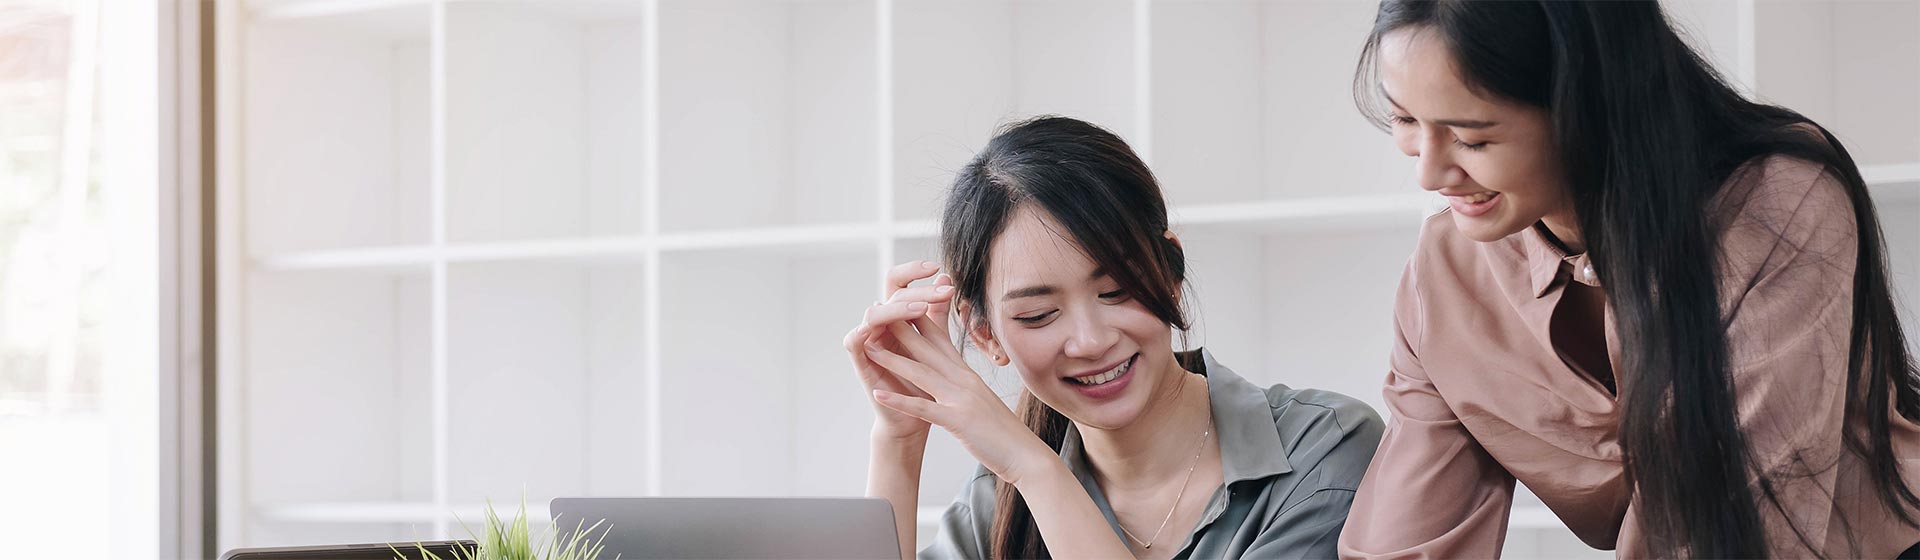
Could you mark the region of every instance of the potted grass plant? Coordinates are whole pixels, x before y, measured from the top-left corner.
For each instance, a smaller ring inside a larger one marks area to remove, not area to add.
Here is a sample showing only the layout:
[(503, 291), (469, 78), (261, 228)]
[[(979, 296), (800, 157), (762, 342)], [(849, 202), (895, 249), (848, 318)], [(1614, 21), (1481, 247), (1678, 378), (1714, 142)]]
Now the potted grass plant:
[[(443, 557), (428, 550), (416, 541), (417, 557), (433, 560), (596, 560), (604, 549), (603, 541), (611, 527), (602, 520), (586, 527), (578, 520), (572, 530), (562, 532), (561, 520), (556, 519), (552, 530), (534, 534), (527, 519), (524, 495), (513, 520), (507, 521), (501, 519), (489, 499), (479, 531), (462, 521), (461, 525), (476, 544), (476, 550), (455, 547), (451, 558)], [(395, 548), (396, 558), (403, 558), (400, 549)]]

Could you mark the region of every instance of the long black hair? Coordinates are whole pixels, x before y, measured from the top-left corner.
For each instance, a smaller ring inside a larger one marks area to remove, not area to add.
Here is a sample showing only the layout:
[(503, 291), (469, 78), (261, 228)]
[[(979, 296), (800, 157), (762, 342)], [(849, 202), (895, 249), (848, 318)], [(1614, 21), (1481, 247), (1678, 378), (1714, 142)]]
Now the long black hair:
[[(1179, 295), (1186, 278), (1185, 256), (1180, 246), (1166, 237), (1168, 222), (1165, 200), (1152, 173), (1120, 137), (1091, 123), (1049, 115), (1005, 126), (982, 151), (958, 172), (945, 204), (940, 239), (943, 260), (954, 282), (956, 300), (974, 310), (968, 330), (985, 325), (989, 299), (986, 292), (990, 248), (1016, 209), (1029, 203), (1050, 214), (1090, 258), (1123, 290), (1169, 326), (1184, 331), (1188, 326)], [(1050, 556), (1025, 502), (1015, 487), (999, 480), (996, 487), (995, 513), (989, 538), (991, 558), (1045, 558)], [(1070, 420), (1024, 390), (1017, 408), (1027, 426), (1057, 452), (1062, 446)], [(1198, 370), (1197, 353), (1181, 354), (1182, 367)]]
[[(1406, 28), (1433, 33), (1447, 45), (1464, 82), (1481, 94), (1546, 109), (1589, 256), (1616, 316), (1623, 354), (1621, 443), (1649, 552), (1657, 557), (1768, 557), (1760, 507), (1782, 510), (1770, 474), (1758, 471), (1746, 436), (1738, 428), (1727, 336), (1718, 305), (1715, 265), (1720, 262), (1707, 203), (1754, 159), (1778, 154), (1822, 165), (1849, 193), (1857, 231), (1846, 405), (1848, 450), (1864, 458), (1880, 498), (1903, 522), (1914, 525), (1920, 500), (1904, 482), (1890, 440), (1890, 406), (1907, 419), (1920, 420), (1920, 391), (1889, 288), (1883, 237), (1867, 188), (1851, 156), (1832, 135), (1796, 112), (1746, 100), (1682, 40), (1655, 2), (1383, 0), (1355, 78), (1355, 94), (1364, 113), (1384, 120), (1376, 71), (1377, 50), (1383, 35)], [(1800, 541), (1817, 554), (1820, 549), (1794, 526)]]

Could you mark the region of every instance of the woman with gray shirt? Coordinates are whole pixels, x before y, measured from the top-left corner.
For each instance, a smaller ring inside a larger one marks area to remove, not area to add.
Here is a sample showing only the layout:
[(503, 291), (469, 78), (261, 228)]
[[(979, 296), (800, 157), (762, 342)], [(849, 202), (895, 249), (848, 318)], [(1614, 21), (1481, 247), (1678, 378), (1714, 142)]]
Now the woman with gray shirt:
[[(1171, 335), (1188, 327), (1179, 298), (1185, 279), (1185, 255), (1167, 226), (1165, 203), (1150, 172), (1119, 137), (1086, 122), (1050, 116), (1016, 124), (1000, 133), (957, 177), (944, 214), (940, 245), (948, 271), (925, 286), (908, 285), (940, 272), (935, 263), (907, 263), (889, 272), (890, 298), (869, 308), (862, 323), (846, 336), (846, 347), (876, 407), (868, 493), (893, 503), (904, 558), (913, 555), (919, 479), (929, 428), (936, 424), (952, 433), (982, 465), (942, 517), (940, 534), (920, 556), (931, 558), (1140, 557), (1334, 557), (1341, 528), (1384, 425), (1366, 404), (1333, 392), (1252, 385), (1202, 350), (1175, 352)], [(1025, 386), (1017, 414), (983, 383), (949, 337), (948, 311), (956, 311), (963, 336), (995, 363), (1017, 369)]]

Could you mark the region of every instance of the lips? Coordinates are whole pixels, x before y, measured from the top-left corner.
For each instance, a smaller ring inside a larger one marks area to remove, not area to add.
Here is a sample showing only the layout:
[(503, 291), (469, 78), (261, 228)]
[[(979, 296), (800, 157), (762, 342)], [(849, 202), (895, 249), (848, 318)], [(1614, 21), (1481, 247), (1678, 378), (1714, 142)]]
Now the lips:
[(1130, 357), (1116, 366), (1097, 372), (1067, 378), (1083, 385), (1096, 386), (1108, 383), (1127, 373), (1135, 362), (1134, 357)]
[(1110, 399), (1120, 394), (1131, 381), (1140, 355), (1136, 353), (1120, 363), (1108, 368), (1069, 377), (1062, 378), (1062, 382), (1087, 398), (1098, 400)]
[(1454, 212), (1467, 217), (1476, 217), (1487, 213), (1499, 204), (1504, 198), (1502, 194), (1494, 191), (1483, 191), (1458, 195), (1446, 195), (1450, 205)]

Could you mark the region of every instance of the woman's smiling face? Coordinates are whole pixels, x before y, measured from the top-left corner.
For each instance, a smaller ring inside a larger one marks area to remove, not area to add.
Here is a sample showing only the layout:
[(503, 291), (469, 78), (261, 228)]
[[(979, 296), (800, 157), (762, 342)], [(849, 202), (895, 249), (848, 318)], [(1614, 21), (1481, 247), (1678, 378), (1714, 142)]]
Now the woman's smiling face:
[(1380, 85), (1393, 111), (1389, 118), (1396, 145), (1403, 153), (1418, 159), (1417, 172), (1419, 187), (1447, 197), (1457, 227), (1470, 238), (1484, 242), (1505, 238), (1543, 219), (1565, 241), (1577, 240), (1570, 193), (1561, 171), (1548, 112), (1538, 107), (1485, 97), (1461, 79), (1450, 49), (1438, 34), (1423, 26), (1392, 31), (1382, 37), (1379, 52)]
[(1120, 429), (1134, 422), (1163, 384), (1176, 383), (1179, 371), (1172, 356), (1171, 326), (1123, 291), (1050, 215), (1033, 204), (1022, 204), (1013, 211), (1003, 232), (992, 242), (986, 283), (987, 315), (981, 319), (990, 333), (978, 326), (969, 332), (976, 344), (1015, 366), (1029, 391), (1042, 401), (1078, 424), (1103, 429)]

